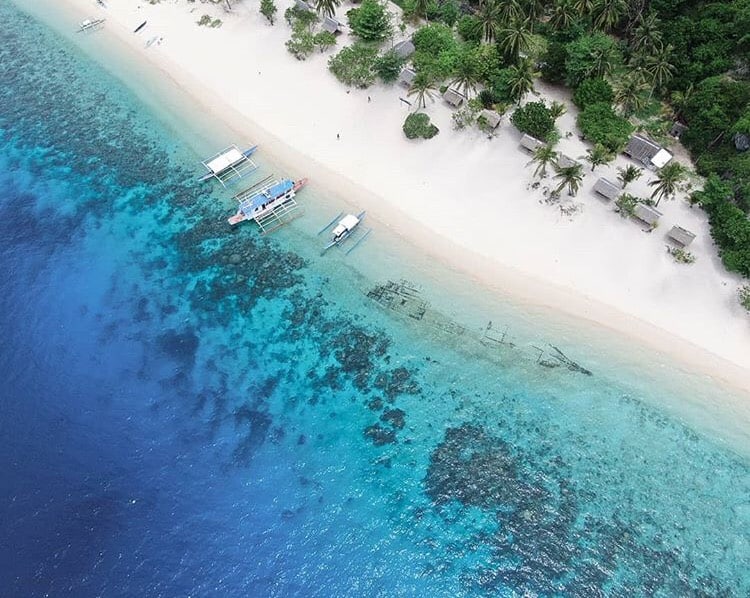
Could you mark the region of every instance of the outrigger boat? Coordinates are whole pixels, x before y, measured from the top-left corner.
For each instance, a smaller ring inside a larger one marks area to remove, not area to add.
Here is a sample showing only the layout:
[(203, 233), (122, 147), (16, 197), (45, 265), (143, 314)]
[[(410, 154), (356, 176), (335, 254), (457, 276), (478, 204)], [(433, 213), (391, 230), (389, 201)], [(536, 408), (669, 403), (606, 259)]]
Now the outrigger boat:
[(249, 158), (257, 151), (257, 145), (252, 146), (242, 152), (236, 145), (232, 145), (205, 160), (202, 163), (208, 172), (200, 177), (199, 181), (205, 181), (215, 178), (224, 186), (234, 179), (240, 179), (256, 170), (258, 166)]
[(240, 205), (236, 214), (227, 220), (231, 226), (247, 220), (253, 220), (258, 224), (262, 232), (266, 233), (277, 228), (293, 218), (299, 213), (299, 207), (295, 200), (296, 193), (307, 184), (308, 178), (302, 178), (296, 181), (285, 179), (269, 181), (272, 177), (268, 177), (259, 183), (235, 196)]
[(101, 19), (87, 18), (79, 23), (79, 28), (78, 32), (94, 31), (100, 29), (104, 24), (106, 19)]
[[(331, 234), (331, 241), (323, 248), (322, 253), (335, 246), (343, 244), (347, 239), (352, 238), (357, 228), (361, 223), (367, 213), (363, 211), (357, 215), (349, 214), (340, 219)], [(346, 252), (347, 254), (354, 250), (370, 233), (372, 229), (367, 229)], [(340, 213), (334, 220), (321, 230), (319, 234), (330, 228), (333, 224), (341, 215)]]

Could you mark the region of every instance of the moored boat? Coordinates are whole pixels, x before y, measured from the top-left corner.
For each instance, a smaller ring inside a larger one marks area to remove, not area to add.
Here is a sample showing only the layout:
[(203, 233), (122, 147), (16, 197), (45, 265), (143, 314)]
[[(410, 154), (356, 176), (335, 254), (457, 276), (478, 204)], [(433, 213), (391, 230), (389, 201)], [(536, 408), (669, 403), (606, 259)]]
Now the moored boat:
[(236, 145), (232, 145), (203, 161), (202, 163), (207, 172), (200, 177), (198, 181), (206, 181), (215, 177), (224, 186), (236, 179), (240, 179), (255, 171), (257, 166), (250, 157), (257, 151), (258, 146), (254, 145), (243, 151), (241, 151)]
[(341, 218), (338, 223), (333, 229), (331, 235), (331, 240), (323, 249), (324, 252), (333, 247), (341, 244), (349, 238), (361, 222), (365, 215), (365, 212), (362, 212), (357, 215), (352, 214), (348, 214)]
[(258, 189), (250, 189), (236, 196), (240, 203), (237, 213), (227, 220), (231, 226), (247, 220), (254, 220), (264, 229), (263, 222), (266, 218), (277, 212), (279, 208), (294, 201), (295, 195), (308, 182), (306, 177), (295, 181), (288, 179), (276, 180)]
[(79, 32), (94, 31), (100, 29), (105, 24), (105, 19), (100, 19), (89, 18), (82, 20), (79, 24)]

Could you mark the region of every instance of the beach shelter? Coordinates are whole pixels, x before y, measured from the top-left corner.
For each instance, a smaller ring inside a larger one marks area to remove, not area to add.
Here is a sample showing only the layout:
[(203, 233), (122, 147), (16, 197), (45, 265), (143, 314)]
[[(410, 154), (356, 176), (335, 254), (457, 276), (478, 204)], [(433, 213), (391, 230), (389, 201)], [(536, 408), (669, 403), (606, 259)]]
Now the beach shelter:
[(621, 190), (620, 186), (603, 177), (597, 180), (593, 188), (594, 191), (608, 200), (616, 199), (619, 195)]
[(408, 58), (414, 53), (415, 47), (411, 40), (404, 40), (394, 45), (393, 50), (399, 57), (404, 60)]
[(322, 26), (323, 30), (333, 34), (341, 33), (342, 29), (342, 23), (333, 17), (326, 16), (323, 21)]
[(296, 8), (297, 8), (304, 11), (313, 12), (314, 10), (312, 6), (307, 2), (304, 0), (295, 0), (295, 4)]
[(676, 243), (684, 247), (690, 245), (695, 238), (695, 234), (675, 224), (668, 233), (667, 236)]
[(654, 142), (641, 135), (634, 135), (629, 141), (623, 153), (647, 167), (651, 167), (660, 168), (671, 160), (672, 156), (669, 152)]
[(665, 149), (661, 149), (656, 155), (651, 158), (651, 163), (655, 168), (659, 169), (666, 165), (672, 158), (672, 154)]
[(408, 68), (403, 68), (399, 76), (398, 83), (407, 89), (411, 87), (416, 76), (416, 72), (412, 69)]
[(485, 109), (480, 112), (480, 117), (484, 119), (489, 127), (494, 130), (498, 127), (500, 123), (502, 118), (500, 114), (491, 110)]
[(545, 143), (527, 134), (523, 134), (520, 140), (520, 145), (525, 149), (533, 153), (536, 149), (545, 145)]
[(637, 203), (634, 209), (634, 216), (638, 219), (647, 224), (653, 228), (658, 224), (658, 220), (662, 215), (662, 213), (653, 207), (642, 203)]
[(580, 164), (579, 162), (563, 154), (558, 155), (557, 163), (560, 168), (566, 168)]
[(450, 105), (455, 108), (458, 108), (465, 102), (466, 98), (463, 94), (452, 88), (448, 88), (443, 95), (443, 99)]

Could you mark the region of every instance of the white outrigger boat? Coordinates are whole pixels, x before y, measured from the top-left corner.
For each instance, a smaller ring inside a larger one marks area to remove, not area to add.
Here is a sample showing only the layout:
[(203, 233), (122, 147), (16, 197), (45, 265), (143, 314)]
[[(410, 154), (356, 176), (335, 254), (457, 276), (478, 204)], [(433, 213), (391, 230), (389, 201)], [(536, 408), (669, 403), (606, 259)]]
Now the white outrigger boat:
[[(319, 234), (327, 230), (338, 220), (338, 222), (331, 232), (331, 241), (323, 248), (322, 253), (335, 246), (341, 245), (348, 239), (352, 238), (356, 230), (361, 223), (367, 213), (363, 211), (357, 215), (347, 214), (342, 219), (340, 213), (335, 219), (319, 232)], [(354, 250), (370, 233), (372, 229), (368, 229), (356, 239), (354, 244), (345, 253), (347, 254)]]
[(95, 31), (103, 27), (106, 19), (100, 19), (88, 18), (83, 20), (79, 24), (79, 28), (78, 32)]
[(201, 181), (206, 181), (215, 178), (224, 186), (231, 181), (242, 178), (255, 171), (257, 166), (250, 157), (257, 151), (258, 146), (254, 145), (243, 151), (241, 151), (236, 145), (232, 145), (207, 159), (202, 162), (207, 172), (198, 179)]
[(296, 181), (285, 179), (269, 181), (273, 177), (268, 177), (256, 185), (236, 195), (235, 199), (239, 202), (238, 212), (227, 220), (231, 226), (247, 220), (252, 220), (256, 222), (264, 234), (281, 226), (299, 214), (299, 205), (295, 202), (296, 193), (307, 184), (308, 178), (302, 178)]

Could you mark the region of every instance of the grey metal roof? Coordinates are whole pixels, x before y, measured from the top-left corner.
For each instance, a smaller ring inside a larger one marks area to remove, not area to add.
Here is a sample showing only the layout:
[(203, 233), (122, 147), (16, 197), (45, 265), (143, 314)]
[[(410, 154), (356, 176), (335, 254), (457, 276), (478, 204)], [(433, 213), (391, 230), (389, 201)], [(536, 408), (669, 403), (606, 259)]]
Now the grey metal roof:
[(668, 233), (668, 237), (670, 238), (684, 247), (688, 246), (695, 238), (695, 234), (675, 224)]
[(393, 50), (400, 58), (405, 59), (412, 55), (415, 51), (415, 47), (411, 40), (404, 40), (394, 45)]
[(563, 154), (558, 155), (557, 163), (560, 168), (566, 168), (580, 164), (579, 162)]
[(312, 6), (307, 2), (304, 0), (295, 0), (295, 6), (300, 9), (303, 10), (308, 11), (312, 11), (314, 10)]
[(610, 200), (615, 199), (619, 196), (621, 189), (619, 185), (603, 177), (597, 180), (593, 188), (595, 192)]
[(640, 135), (634, 135), (629, 141), (623, 152), (624, 153), (632, 158), (641, 162), (646, 165), (650, 164), (650, 159), (656, 155), (662, 148), (654, 142)]
[(634, 209), (634, 215), (639, 219), (647, 224), (652, 226), (656, 224), (662, 215), (662, 213), (653, 207), (642, 203), (637, 203)]

